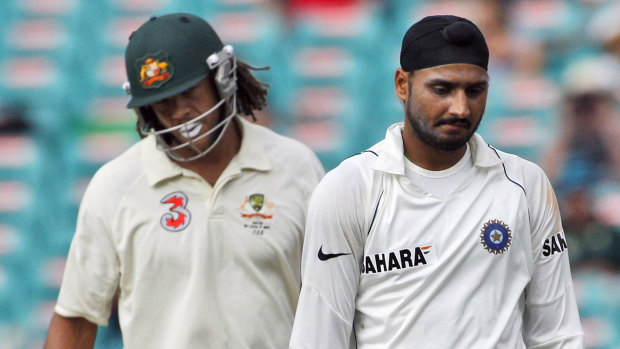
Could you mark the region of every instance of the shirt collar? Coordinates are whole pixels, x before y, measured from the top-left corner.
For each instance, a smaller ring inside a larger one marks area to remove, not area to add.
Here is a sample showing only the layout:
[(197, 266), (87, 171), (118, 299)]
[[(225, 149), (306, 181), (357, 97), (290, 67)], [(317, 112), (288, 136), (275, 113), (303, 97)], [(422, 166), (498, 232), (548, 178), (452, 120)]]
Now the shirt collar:
[[(399, 175), (405, 175), (405, 166), (404, 149), (402, 137), (402, 132), (404, 123), (400, 122), (389, 127), (386, 133), (386, 136), (381, 147), (376, 149), (378, 156), (372, 169)], [(488, 145), (480, 135), (475, 133), (468, 142), (475, 166), (480, 167), (491, 167), (499, 165), (504, 162), (492, 147)]]
[[(239, 151), (231, 161), (228, 166), (234, 172), (239, 172), (244, 169), (248, 169), (260, 171), (269, 171), (272, 167), (264, 147), (260, 132), (258, 126), (253, 124), (241, 117), (237, 116), (232, 120), (239, 126), (242, 136), (241, 145)], [(188, 171), (173, 161), (162, 151), (157, 146), (156, 136), (150, 135), (141, 141), (142, 161), (144, 165), (149, 185), (153, 186), (164, 180), (183, 175), (188, 175)]]
[(236, 119), (240, 128), (242, 136), (242, 141), (240, 149), (236, 157), (239, 162), (239, 166), (243, 169), (248, 169), (260, 171), (266, 171), (271, 170), (272, 166), (265, 148), (262, 136), (264, 135), (259, 126), (248, 121), (244, 118), (237, 116)]

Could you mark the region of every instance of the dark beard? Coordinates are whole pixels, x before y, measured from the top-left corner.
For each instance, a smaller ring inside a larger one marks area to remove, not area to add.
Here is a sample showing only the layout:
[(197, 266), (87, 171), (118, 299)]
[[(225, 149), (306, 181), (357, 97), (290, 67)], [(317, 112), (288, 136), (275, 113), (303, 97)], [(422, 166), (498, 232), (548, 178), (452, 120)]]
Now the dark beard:
[[(435, 149), (443, 151), (454, 151), (459, 149), (466, 145), (466, 144), (478, 128), (480, 121), (475, 125), (465, 137), (455, 138), (446, 138), (433, 132), (433, 130), (428, 123), (428, 119), (413, 110), (411, 95), (408, 101), (407, 100), (405, 113), (416, 135), (422, 142)], [(467, 127), (471, 127), (471, 123), (467, 120), (463, 120), (458, 118), (452, 118), (440, 120), (436, 126), (446, 124), (467, 123)]]

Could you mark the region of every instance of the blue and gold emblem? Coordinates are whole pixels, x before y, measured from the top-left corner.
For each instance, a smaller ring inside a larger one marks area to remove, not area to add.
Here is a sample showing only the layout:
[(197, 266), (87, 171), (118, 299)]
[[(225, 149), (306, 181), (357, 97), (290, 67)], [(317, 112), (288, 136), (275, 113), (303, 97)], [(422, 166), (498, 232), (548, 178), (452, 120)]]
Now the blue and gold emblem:
[(481, 230), (480, 239), (481, 239), (481, 243), (488, 252), (496, 255), (501, 254), (507, 251), (511, 244), (512, 238), (511, 231), (505, 223), (499, 220), (490, 220), (484, 224)]

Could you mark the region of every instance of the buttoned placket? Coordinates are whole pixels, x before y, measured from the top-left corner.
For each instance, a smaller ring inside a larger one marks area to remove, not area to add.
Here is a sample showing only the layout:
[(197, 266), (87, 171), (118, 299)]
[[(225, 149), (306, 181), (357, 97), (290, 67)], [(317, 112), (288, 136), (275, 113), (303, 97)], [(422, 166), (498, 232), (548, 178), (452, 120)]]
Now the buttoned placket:
[(229, 182), (237, 178), (241, 175), (241, 171), (238, 165), (238, 162), (235, 156), (217, 180), (213, 187), (208, 182), (198, 175), (190, 171), (192, 177), (196, 177), (200, 192), (204, 193), (202, 197), (206, 215), (209, 217), (217, 216), (223, 214), (223, 210), (218, 212), (218, 198), (221, 196)]

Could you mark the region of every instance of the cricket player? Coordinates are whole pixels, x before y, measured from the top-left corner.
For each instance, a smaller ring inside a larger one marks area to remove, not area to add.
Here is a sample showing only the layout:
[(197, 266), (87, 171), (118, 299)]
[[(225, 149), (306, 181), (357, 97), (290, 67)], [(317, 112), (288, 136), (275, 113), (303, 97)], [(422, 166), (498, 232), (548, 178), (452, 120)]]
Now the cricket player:
[(45, 348), (93, 348), (98, 325), (107, 325), (115, 293), (118, 289), (118, 313), (124, 348), (282, 348), (288, 345), (300, 287), (300, 263), (307, 204), (312, 191), (324, 172), (317, 157), (305, 145), (241, 118), (265, 106), (266, 86), (254, 78), (249, 65), (235, 58), (233, 47), (224, 44), (210, 25), (199, 17), (181, 12), (150, 18), (131, 35), (126, 51), (127, 90), (132, 94), (128, 106), (137, 110), (138, 129), (143, 139), (117, 158), (104, 165), (93, 177), (83, 197), (62, 283)]
[(473, 22), (456, 16), (441, 15), (427, 17), (412, 25), (403, 37), (399, 69), (395, 72), (395, 93), (405, 106), (405, 122), (392, 125), (387, 131), (385, 139), (369, 149), (344, 161), (321, 181), (311, 198), (302, 262), (302, 288), (289, 348), (404, 348), (449, 349), (583, 348), (583, 336), (570, 274), (567, 246), (554, 193), (544, 173), (537, 165), (488, 145), (476, 131), (484, 112), (490, 80), (487, 71), (489, 53), (484, 36)]

